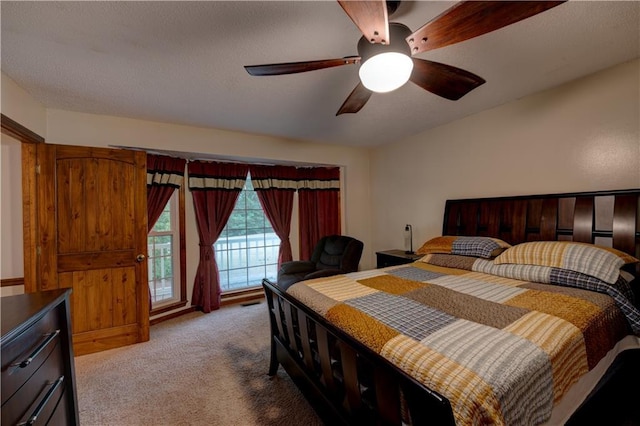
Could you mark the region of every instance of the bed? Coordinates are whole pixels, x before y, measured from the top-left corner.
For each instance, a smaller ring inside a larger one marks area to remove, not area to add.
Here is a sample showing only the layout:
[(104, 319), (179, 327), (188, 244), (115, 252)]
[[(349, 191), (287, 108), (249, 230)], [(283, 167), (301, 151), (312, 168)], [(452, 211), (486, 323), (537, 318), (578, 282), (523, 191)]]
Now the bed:
[(510, 425), (565, 424), (598, 386), (616, 376), (609, 368), (622, 354), (639, 352), (640, 317), (635, 294), (640, 268), (640, 189), (458, 200), (446, 201), (442, 235), (426, 241), (418, 251), (425, 255), (415, 263), (300, 282), (284, 290), (268, 280), (263, 281), (271, 322), (271, 360), (268, 374), (275, 375), (280, 364), (328, 424), (405, 424), (424, 425), (506, 424)]

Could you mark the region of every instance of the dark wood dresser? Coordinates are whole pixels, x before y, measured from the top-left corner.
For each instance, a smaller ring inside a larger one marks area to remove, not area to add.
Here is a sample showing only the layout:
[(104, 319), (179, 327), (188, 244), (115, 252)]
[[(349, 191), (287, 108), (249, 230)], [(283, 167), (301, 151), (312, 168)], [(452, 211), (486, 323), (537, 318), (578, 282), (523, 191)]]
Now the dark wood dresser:
[(70, 289), (57, 290), (4, 297), (0, 298), (1, 308), (1, 420), (2, 425), (79, 425), (75, 377), (75, 372), (70, 327), (69, 301)]

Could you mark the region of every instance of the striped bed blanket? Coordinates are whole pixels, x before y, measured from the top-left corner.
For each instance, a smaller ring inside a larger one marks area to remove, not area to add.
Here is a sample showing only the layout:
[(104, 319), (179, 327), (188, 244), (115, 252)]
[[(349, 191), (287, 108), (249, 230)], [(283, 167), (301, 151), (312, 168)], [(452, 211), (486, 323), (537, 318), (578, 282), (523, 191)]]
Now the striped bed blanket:
[(449, 399), (457, 425), (538, 425), (548, 420), (554, 405), (578, 379), (589, 371), (621, 339), (632, 332), (629, 320), (614, 298), (607, 294), (567, 285), (523, 280), (523, 273), (496, 275), (500, 269), (490, 261), (446, 255), (429, 255), (412, 264), (354, 273), (299, 282), (290, 287), (287, 292), (428, 387)]

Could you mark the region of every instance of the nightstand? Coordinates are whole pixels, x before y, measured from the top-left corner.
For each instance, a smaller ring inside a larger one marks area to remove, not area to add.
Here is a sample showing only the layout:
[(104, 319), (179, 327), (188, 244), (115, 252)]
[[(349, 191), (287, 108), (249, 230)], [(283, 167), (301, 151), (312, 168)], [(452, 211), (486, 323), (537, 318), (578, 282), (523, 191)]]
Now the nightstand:
[(423, 257), (423, 255), (415, 254), (408, 254), (403, 250), (393, 249), (395, 250), (380, 251), (376, 252), (377, 262), (377, 268), (380, 268), (411, 263)]

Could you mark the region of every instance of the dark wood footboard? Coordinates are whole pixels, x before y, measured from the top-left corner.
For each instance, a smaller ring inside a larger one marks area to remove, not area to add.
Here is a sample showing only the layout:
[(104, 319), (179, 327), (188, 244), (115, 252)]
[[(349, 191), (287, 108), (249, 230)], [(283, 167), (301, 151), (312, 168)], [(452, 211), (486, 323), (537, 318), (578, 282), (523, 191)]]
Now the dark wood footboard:
[(280, 364), (301, 390), (323, 420), (328, 424), (400, 425), (404, 423), (419, 425), (431, 424), (438, 425), (455, 425), (449, 400), (429, 389), (368, 348), (330, 324), (323, 318), (278, 288), (275, 284), (266, 279), (262, 282), (268, 304), (271, 328), (271, 356), (269, 375), (275, 375)]

